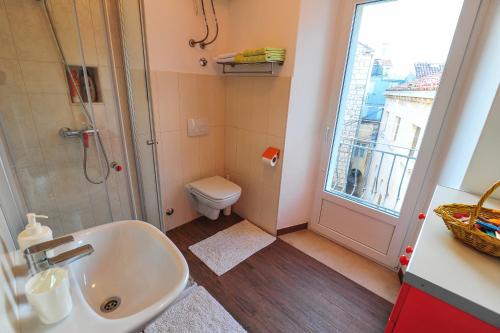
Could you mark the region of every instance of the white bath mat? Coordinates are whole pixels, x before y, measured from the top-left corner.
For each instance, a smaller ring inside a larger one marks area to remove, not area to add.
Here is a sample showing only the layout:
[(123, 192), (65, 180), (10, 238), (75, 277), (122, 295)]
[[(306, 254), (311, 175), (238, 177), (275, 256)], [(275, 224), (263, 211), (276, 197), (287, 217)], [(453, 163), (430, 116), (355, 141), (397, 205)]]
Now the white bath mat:
[(189, 247), (189, 249), (213, 271), (219, 276), (225, 273), (252, 255), (275, 241), (275, 237), (270, 235), (248, 221), (245, 220), (217, 233), (212, 236)]
[(145, 329), (144, 333), (204, 333), (227, 332), (233, 333), (246, 332), (234, 318), (207, 292), (205, 288), (197, 285), (192, 292), (170, 307), (159, 317)]

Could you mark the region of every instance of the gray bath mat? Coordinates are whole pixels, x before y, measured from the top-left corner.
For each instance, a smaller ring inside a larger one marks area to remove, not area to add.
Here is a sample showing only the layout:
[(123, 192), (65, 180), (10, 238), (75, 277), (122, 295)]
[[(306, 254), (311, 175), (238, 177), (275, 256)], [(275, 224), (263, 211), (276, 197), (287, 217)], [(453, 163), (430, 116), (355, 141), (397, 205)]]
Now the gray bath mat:
[(220, 276), (234, 267), (252, 255), (275, 241), (275, 237), (270, 235), (248, 221), (245, 220), (217, 233), (212, 236), (189, 247), (189, 249), (213, 271)]
[(145, 329), (144, 333), (213, 333), (217, 332), (222, 333), (228, 332), (233, 333), (246, 332), (234, 318), (201, 286), (196, 286), (189, 294), (167, 309), (164, 313)]

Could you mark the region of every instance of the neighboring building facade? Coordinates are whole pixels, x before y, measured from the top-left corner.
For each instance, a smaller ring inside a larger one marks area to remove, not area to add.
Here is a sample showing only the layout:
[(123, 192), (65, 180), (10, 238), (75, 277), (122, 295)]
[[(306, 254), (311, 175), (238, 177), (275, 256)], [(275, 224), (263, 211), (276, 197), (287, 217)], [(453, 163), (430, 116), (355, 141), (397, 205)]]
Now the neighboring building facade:
[(441, 73), (428, 75), (407, 83), (390, 88), (385, 93), (386, 101), (378, 138), (370, 163), (369, 169), (377, 171), (367, 175), (366, 186), (362, 197), (367, 200), (392, 211), (399, 211), (415, 164), (415, 159), (421, 144), (423, 135), (440, 81)]
[(335, 173), (333, 177), (331, 186), (334, 190), (341, 191), (346, 191), (347, 180), (351, 162), (351, 158), (354, 147), (355, 139), (357, 137), (366, 95), (372, 67), (373, 57), (373, 49), (359, 42), (356, 46), (354, 61), (351, 78), (348, 89), (349, 93), (347, 97), (345, 106), (343, 106), (343, 125), (341, 129), (339, 146), (337, 152)]
[(390, 60), (374, 58), (374, 50), (361, 43), (357, 43), (353, 64), (347, 70), (352, 72), (345, 75), (350, 78), (344, 89), (349, 95), (342, 97), (345, 102), (341, 105), (340, 118), (343, 124), (336, 126), (341, 132), (336, 134), (333, 147), (335, 164), (328, 184), (331, 190), (362, 199), (369, 204), (392, 213), (399, 211), (414, 166), (415, 160), (429, 116), (444, 66), (440, 64), (414, 63), (415, 74), (410, 74), (404, 79), (391, 77), (392, 64)]

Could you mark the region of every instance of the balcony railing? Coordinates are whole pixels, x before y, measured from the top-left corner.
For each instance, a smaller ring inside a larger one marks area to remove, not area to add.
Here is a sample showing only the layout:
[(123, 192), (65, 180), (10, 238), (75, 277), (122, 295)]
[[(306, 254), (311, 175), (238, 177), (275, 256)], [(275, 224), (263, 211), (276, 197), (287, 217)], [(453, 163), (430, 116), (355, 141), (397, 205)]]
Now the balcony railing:
[(417, 153), (416, 149), (377, 142), (349, 138), (345, 138), (340, 144), (335, 155), (337, 159), (330, 172), (333, 172), (332, 180), (326, 190), (342, 197), (393, 215), (399, 215), (401, 201), (404, 197), (416, 158)]

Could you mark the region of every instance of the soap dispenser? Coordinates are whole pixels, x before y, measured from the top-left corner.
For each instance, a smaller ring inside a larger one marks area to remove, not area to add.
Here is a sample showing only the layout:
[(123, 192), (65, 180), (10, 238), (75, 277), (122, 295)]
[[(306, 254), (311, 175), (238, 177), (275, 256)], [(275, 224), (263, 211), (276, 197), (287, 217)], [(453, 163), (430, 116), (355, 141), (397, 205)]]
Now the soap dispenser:
[(38, 215), (34, 213), (28, 213), (27, 215), (28, 223), (25, 229), (18, 236), (18, 243), (20, 247), (21, 251), (23, 251), (27, 248), (33, 245), (47, 241), (52, 240), (53, 238), (52, 230), (47, 226), (42, 226), (38, 221), (37, 223), (37, 218), (43, 218), (47, 220), (48, 216), (42, 215)]

